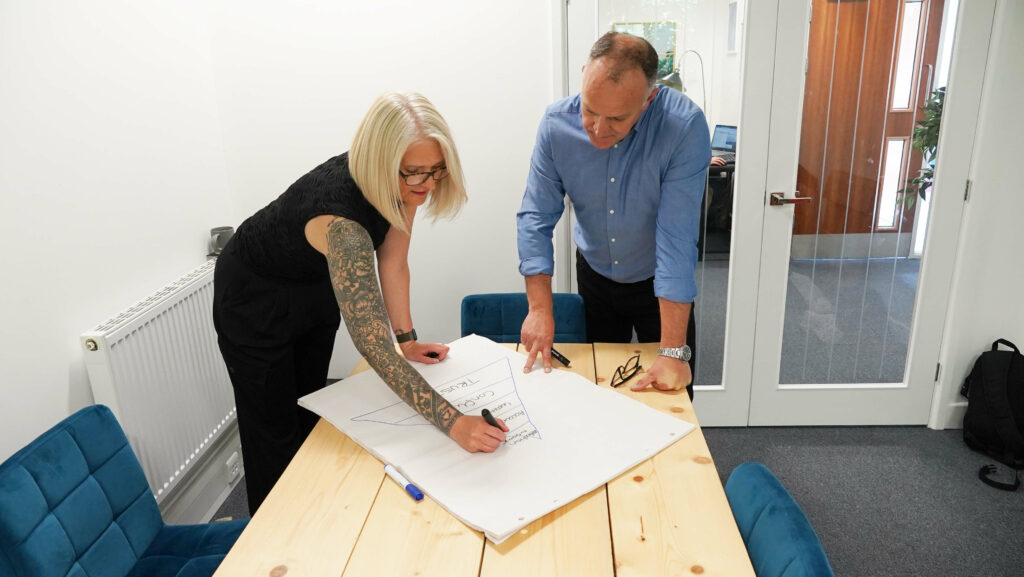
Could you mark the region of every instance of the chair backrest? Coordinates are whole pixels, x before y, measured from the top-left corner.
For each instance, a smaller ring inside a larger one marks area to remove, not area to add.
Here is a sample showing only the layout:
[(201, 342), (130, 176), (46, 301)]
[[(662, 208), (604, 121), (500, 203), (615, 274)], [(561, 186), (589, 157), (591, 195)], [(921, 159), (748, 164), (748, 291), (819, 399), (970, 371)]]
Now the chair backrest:
[[(488, 338), (496, 342), (515, 343), (520, 341), (522, 323), (528, 312), (528, 302), (525, 293), (490, 293), (469, 295), (462, 300), (461, 320), (462, 336), (477, 334)], [(573, 343), (586, 343), (586, 328), (583, 301), (580, 295), (572, 293), (553, 293), (553, 309), (555, 320), (555, 333), (554, 342)]]
[(798, 504), (771, 471), (761, 463), (747, 462), (736, 467), (730, 475), (725, 487), (727, 498), (758, 577), (835, 577), (818, 537)]
[(106, 406), (92, 405), (69, 416), (0, 465), (0, 574), (22, 577), (63, 576), (121, 577), (126, 576), (164, 526), (160, 513), (141, 467), (114, 415)]

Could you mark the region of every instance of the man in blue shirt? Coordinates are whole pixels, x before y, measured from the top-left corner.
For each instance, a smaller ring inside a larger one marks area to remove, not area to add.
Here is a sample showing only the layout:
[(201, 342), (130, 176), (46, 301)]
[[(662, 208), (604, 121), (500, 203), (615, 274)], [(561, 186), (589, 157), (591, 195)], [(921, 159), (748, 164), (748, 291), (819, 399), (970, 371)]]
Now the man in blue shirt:
[(588, 340), (595, 342), (630, 342), (634, 329), (640, 342), (660, 342), (659, 355), (632, 388), (638, 390), (651, 386), (660, 390), (677, 390), (686, 387), (692, 399), (692, 347), (695, 336), (692, 304), (696, 294), (695, 272), (701, 201), (711, 154), (709, 132), (703, 112), (681, 92), (654, 87), (658, 58), (655, 50), (642, 38), (611, 32), (596, 41), (584, 71), (581, 93), (549, 105), (540, 125), (523, 202), (517, 216), (520, 272), (524, 275), (530, 310), (522, 326), (521, 340), (529, 352), (527, 371), (540, 353), (545, 371), (550, 371), (550, 348), (554, 335), (551, 288), (553, 268), (552, 232), (563, 211), (566, 193), (575, 207), (578, 285), (585, 303)]

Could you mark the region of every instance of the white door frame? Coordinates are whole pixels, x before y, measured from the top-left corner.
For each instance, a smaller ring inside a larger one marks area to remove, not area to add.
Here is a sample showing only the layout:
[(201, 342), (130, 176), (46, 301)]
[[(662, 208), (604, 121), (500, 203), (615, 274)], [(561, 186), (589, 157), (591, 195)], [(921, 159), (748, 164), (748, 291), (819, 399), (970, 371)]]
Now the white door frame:
[(762, 201), (766, 185), (769, 144), (769, 123), (771, 115), (771, 99), (765, 97), (764, 86), (771, 86), (776, 53), (777, 6), (774, 0), (749, 0), (745, 3), (745, 14), (741, 15), (742, 35), (739, 126), (736, 157), (743, 159), (737, 163), (734, 175), (734, 198), (727, 306), (722, 385), (695, 387), (695, 407), (703, 424), (713, 426), (744, 426), (748, 424), (752, 379), (756, 313), (760, 282), (759, 276), (765, 207)]
[(964, 198), (971, 168), (995, 14), (996, 0), (960, 0), (946, 97), (937, 149), (935, 181), (931, 193), (932, 202), (929, 212), (928, 230), (955, 230), (956, 234), (930, 238), (925, 245), (921, 276), (931, 274), (929, 283), (921, 286), (914, 313), (915, 318), (924, 311), (942, 310), (942, 314), (919, 321), (908, 350), (908, 357), (934, 358), (931, 363), (908, 367), (909, 379), (928, 379), (936, 382), (927, 426), (934, 429), (961, 426), (962, 413), (943, 403), (941, 384), (944, 380), (938, 360), (949, 354), (943, 345), (943, 334), (948, 317), (956, 258), (965, 205)]
[[(582, 70), (569, 64), (571, 60), (585, 57), (595, 39), (598, 27), (597, 1), (550, 0), (553, 15), (552, 38), (555, 49), (552, 71), (553, 77), (553, 87), (552, 102), (575, 93), (577, 87), (581, 85)], [(567, 196), (566, 207), (562, 218), (556, 226), (554, 236), (555, 268), (553, 278), (553, 289), (557, 292), (578, 292), (575, 270), (575, 244), (572, 239), (572, 231), (575, 224), (575, 215)], [(574, 29), (579, 33), (570, 33), (569, 22), (573, 22)]]

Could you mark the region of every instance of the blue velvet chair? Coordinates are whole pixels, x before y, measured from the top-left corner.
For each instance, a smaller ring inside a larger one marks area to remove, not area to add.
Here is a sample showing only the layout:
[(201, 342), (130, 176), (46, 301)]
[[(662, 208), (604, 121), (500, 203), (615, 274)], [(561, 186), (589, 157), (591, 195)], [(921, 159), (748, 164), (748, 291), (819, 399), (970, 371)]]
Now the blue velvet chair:
[[(477, 334), (501, 343), (519, 343), (522, 323), (528, 312), (528, 302), (525, 293), (490, 293), (469, 295), (462, 300), (461, 320), (462, 336)], [(583, 301), (580, 295), (572, 293), (553, 293), (553, 311), (555, 319), (555, 330), (554, 343), (586, 343), (586, 328)]]
[(92, 405), (69, 416), (0, 465), (0, 575), (16, 577), (206, 577), (212, 575), (247, 523), (247, 519), (209, 524), (174, 526), (165, 525), (138, 461), (113, 413), (103, 405)]
[(758, 577), (835, 577), (819, 539), (800, 507), (773, 473), (761, 463), (747, 462), (736, 467), (727, 481), (725, 491), (734, 516)]

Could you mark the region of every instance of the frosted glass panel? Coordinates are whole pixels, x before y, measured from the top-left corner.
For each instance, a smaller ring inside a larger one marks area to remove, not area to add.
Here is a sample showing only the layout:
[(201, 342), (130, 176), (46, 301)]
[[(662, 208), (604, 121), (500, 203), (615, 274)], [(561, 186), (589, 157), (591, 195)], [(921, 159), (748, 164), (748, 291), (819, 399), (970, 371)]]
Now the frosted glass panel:
[(921, 153), (910, 145), (915, 125), (922, 119), (917, 85), (921, 70), (934, 66), (943, 4), (941, 0), (873, 0), (869, 2), (813, 1), (813, 18), (811, 22), (797, 189), (812, 202), (795, 206), (779, 384), (819, 384), (859, 386), (903, 381), (921, 261), (911, 256), (914, 229), (923, 225), (900, 193), (921, 164)]
[(911, 98), (915, 58), (917, 50), (921, 11), (922, 6), (920, 0), (909, 0), (905, 3), (903, 23), (900, 35), (896, 72), (894, 83), (892, 108), (897, 109), (908, 109)]
[(891, 139), (887, 142), (885, 158), (885, 168), (878, 210), (878, 227), (892, 228), (895, 222), (897, 191), (901, 185), (900, 178), (905, 146), (905, 139)]

